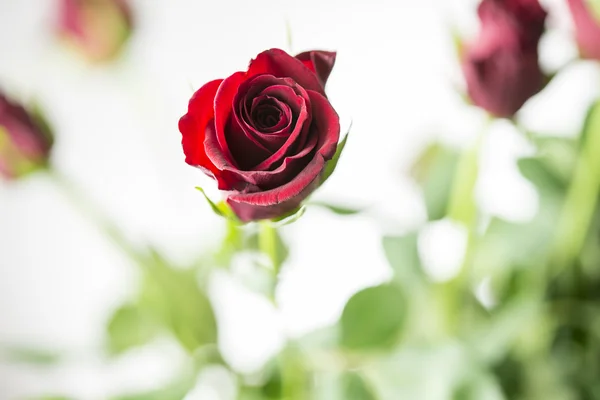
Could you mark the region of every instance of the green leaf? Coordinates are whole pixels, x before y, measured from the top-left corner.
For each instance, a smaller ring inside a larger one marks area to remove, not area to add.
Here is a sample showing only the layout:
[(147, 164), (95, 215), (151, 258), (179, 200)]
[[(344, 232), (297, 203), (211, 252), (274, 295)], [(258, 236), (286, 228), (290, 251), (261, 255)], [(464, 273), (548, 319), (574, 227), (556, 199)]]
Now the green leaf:
[(331, 160), (327, 161), (321, 180), (321, 185), (325, 183), (329, 178), (336, 168), (342, 153), (346, 145), (349, 134), (352, 127), (352, 123), (347, 132), (343, 138), (338, 144), (336, 152)]
[(204, 197), (209, 204), (214, 213), (219, 216), (223, 217), (227, 217), (227, 216), (223, 211), (223, 207), (222, 205), (218, 205), (211, 200), (205, 192), (204, 189), (198, 186), (196, 189), (201, 192)]
[(566, 190), (565, 183), (550, 169), (545, 161), (539, 158), (523, 158), (518, 161), (518, 166), (522, 175), (534, 184), (542, 196), (548, 195), (552, 196), (562, 193)]
[(353, 215), (361, 213), (363, 210), (359, 208), (354, 208), (345, 206), (335, 205), (323, 202), (311, 202), (308, 204), (324, 208), (336, 214), (341, 215)]
[(457, 169), (459, 158), (459, 154), (455, 151), (436, 143), (429, 146), (421, 155), (414, 164), (411, 170), (411, 174), (416, 181), (421, 186), (429, 220), (435, 220), (443, 218), (446, 214), (451, 194), (454, 177)]
[(341, 318), (341, 343), (344, 347), (355, 350), (372, 350), (388, 348), (398, 340), (404, 324), (407, 309), (404, 295), (400, 288), (395, 285), (386, 284), (364, 289), (352, 296), (344, 308)]
[(195, 376), (190, 371), (184, 371), (177, 380), (171, 383), (166, 387), (152, 391), (136, 394), (129, 394), (113, 398), (112, 400), (181, 400), (185, 398), (188, 393), (194, 386), (196, 382)]
[(73, 400), (73, 398), (64, 396), (54, 396), (50, 395), (52, 396), (33, 397), (28, 398), (28, 400)]
[(147, 310), (135, 305), (125, 305), (117, 309), (112, 316), (107, 326), (108, 342), (108, 348), (111, 353), (116, 354), (122, 353), (132, 348), (146, 344), (155, 337), (159, 329), (154, 318)]
[(406, 290), (410, 290), (423, 284), (426, 280), (423, 271), (418, 251), (418, 237), (416, 232), (403, 236), (385, 236), (382, 241), (384, 252), (388, 261), (394, 272), (395, 280), (402, 284)]
[(51, 366), (59, 363), (62, 361), (62, 357), (60, 353), (51, 350), (32, 347), (28, 346), (6, 345), (0, 345), (0, 358), (12, 363), (20, 363), (47, 366)]
[(277, 218), (271, 220), (274, 226), (279, 227), (285, 226), (295, 222), (303, 216), (306, 211), (306, 206), (301, 206), (296, 209)]
[(357, 373), (353, 372), (347, 372), (342, 376), (341, 381), (344, 396), (343, 397), (344, 400), (377, 400), (376, 396), (365, 381), (363, 377)]
[(147, 308), (163, 326), (167, 327), (179, 341), (185, 349), (191, 352), (203, 346), (216, 343), (217, 337), (217, 325), (212, 306), (209, 300), (200, 288), (194, 270), (177, 270), (170, 267), (155, 254), (154, 262), (147, 267), (140, 296), (140, 307)]

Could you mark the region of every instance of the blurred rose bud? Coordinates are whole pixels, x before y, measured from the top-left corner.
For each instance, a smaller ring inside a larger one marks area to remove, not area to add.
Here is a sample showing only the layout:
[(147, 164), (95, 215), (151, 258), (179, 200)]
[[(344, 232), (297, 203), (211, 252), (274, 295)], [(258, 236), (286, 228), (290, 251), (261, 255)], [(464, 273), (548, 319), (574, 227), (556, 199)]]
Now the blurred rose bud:
[(100, 62), (110, 60), (118, 55), (129, 38), (132, 27), (132, 13), (127, 0), (57, 0), (59, 4), (59, 16), (58, 27), (59, 35), (64, 38), (92, 62)]
[[(585, 58), (600, 60), (600, 2), (594, 3), (590, 0), (568, 0), (569, 5), (575, 26), (577, 42), (580, 50), (581, 56)], [(598, 4), (596, 9), (593, 4)]]
[(543, 32), (546, 14), (537, 0), (483, 0), (478, 9), (481, 28), (479, 35), (474, 42), (467, 46), (463, 62), (463, 67), (468, 89), (468, 94), (473, 103), (497, 117), (512, 117), (528, 99), (543, 89), (545, 78), (538, 64), (538, 43)]
[(0, 91), (0, 176), (9, 180), (19, 178), (29, 173), (47, 167), (48, 159), (53, 140), (52, 136), (44, 120), (36, 114), (27, 112), (23, 107), (9, 100), (4, 94)]

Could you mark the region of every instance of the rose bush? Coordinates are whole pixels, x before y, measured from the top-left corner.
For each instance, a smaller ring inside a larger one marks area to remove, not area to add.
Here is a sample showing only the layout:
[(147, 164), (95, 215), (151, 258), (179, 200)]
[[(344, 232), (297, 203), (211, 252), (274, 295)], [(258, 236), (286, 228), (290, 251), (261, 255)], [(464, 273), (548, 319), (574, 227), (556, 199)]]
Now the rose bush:
[(6, 179), (14, 179), (18, 178), (47, 165), (49, 155), (53, 142), (52, 136), (44, 121), (39, 117), (27, 112), (22, 106), (8, 99), (4, 94), (0, 91), (0, 175)]
[(575, 26), (576, 38), (582, 57), (593, 59), (600, 60), (600, 20), (598, 14), (595, 14), (591, 1), (581, 0), (568, 0), (569, 5)]
[(538, 62), (538, 44), (544, 29), (546, 14), (537, 0), (482, 0), (477, 11), (481, 22), (481, 29), (478, 37), (466, 50), (463, 66), (469, 96), (473, 103), (497, 117), (512, 117), (529, 98), (536, 94), (543, 88), (545, 79)]
[(179, 128), (182, 134), (182, 143), (187, 163), (200, 168), (217, 181), (219, 189), (227, 192), (227, 202), (239, 219), (245, 221), (276, 218), (296, 209), (306, 197), (320, 185), (326, 164), (335, 154), (340, 132), (339, 117), (327, 98), (324, 88), (335, 61), (336, 53), (317, 51), (304, 52), (294, 57), (279, 49), (271, 49), (261, 53), (250, 63), (247, 71), (235, 73), (225, 79), (214, 80), (201, 87), (190, 100), (187, 113), (180, 119)]

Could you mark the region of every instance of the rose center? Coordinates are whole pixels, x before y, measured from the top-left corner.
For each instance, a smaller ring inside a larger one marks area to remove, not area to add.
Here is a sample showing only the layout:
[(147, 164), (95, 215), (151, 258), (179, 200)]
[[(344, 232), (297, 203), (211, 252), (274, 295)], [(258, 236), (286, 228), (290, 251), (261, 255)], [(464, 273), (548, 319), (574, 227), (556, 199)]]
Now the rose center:
[(268, 100), (263, 103), (257, 106), (253, 111), (252, 115), (252, 119), (258, 129), (268, 129), (276, 126), (282, 117), (282, 111), (274, 104)]

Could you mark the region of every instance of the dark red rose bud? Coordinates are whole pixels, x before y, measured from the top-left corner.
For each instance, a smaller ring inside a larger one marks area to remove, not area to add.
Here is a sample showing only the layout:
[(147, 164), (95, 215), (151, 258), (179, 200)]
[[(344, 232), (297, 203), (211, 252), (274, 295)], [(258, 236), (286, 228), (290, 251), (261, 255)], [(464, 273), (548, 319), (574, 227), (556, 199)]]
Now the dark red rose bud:
[(188, 112), (178, 122), (187, 163), (200, 168), (217, 181), (219, 189), (227, 191), (227, 202), (241, 221), (277, 218), (297, 208), (306, 197), (320, 185), (326, 162), (335, 155), (340, 131), (339, 118), (325, 95), (324, 86), (335, 61), (335, 53), (317, 51), (302, 53), (298, 59), (278, 49), (272, 49), (259, 54), (250, 64), (246, 72), (237, 72), (225, 79), (208, 82), (195, 93), (189, 103)]
[(110, 60), (119, 54), (130, 35), (132, 27), (132, 12), (127, 0), (58, 0), (59, 11), (58, 30), (60, 36), (64, 38), (92, 62), (98, 62)]
[(580, 51), (582, 57), (590, 59), (600, 60), (600, 22), (599, 15), (595, 13), (590, 3), (583, 0), (568, 0), (569, 5), (575, 26), (576, 33), (576, 37)]
[(0, 92), (0, 175), (7, 179), (16, 179), (36, 170), (46, 166), (53, 141), (52, 136), (46, 124), (40, 117), (27, 112), (22, 106), (10, 101), (5, 95)]
[(546, 14), (537, 0), (482, 0), (478, 12), (481, 23), (481, 29), (478, 37), (466, 50), (463, 62), (463, 69), (467, 84), (468, 93), (473, 103), (498, 117), (512, 117), (528, 99), (539, 92), (543, 87), (545, 79), (538, 62), (538, 44), (544, 29)]

